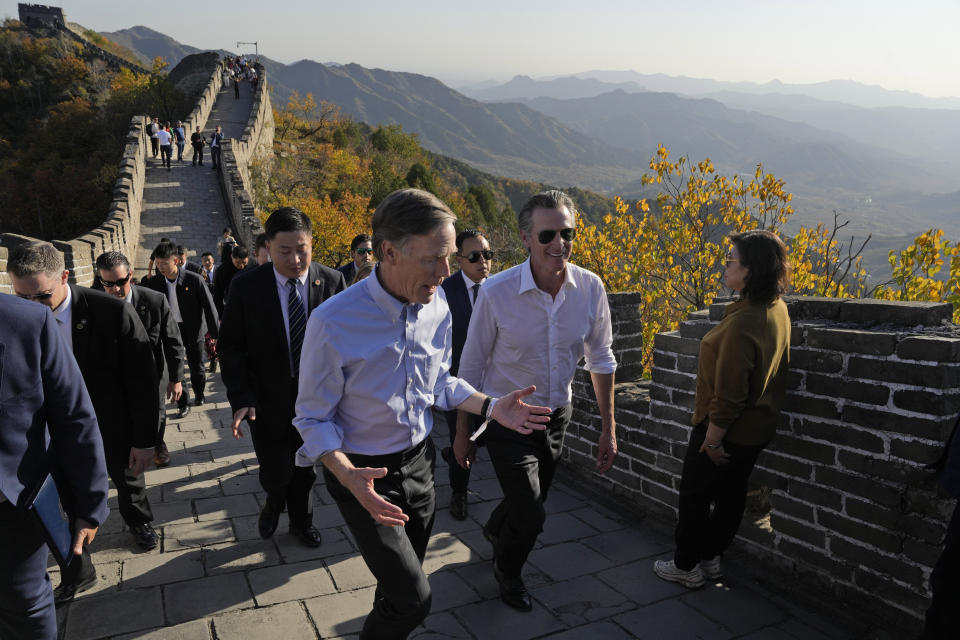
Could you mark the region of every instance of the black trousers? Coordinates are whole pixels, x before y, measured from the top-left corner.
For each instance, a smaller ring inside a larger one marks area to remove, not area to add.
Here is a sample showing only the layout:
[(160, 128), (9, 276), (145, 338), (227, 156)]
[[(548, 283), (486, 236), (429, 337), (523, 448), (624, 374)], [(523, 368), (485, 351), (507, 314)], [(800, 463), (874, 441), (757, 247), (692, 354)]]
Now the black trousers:
[(51, 585), (47, 571), (48, 549), (38, 525), (29, 514), (8, 502), (0, 503), (0, 565), (0, 634), (0, 638), (7, 639), (55, 640), (57, 636), (57, 625)]
[(211, 161), (214, 168), (219, 167), (221, 163), (221, 148), (218, 146), (210, 148)]
[(158, 137), (151, 137), (151, 147), (153, 156), (155, 159), (158, 155), (160, 146)]
[(203, 146), (193, 145), (193, 164), (198, 164), (202, 165), (203, 157)]
[(378, 524), (347, 489), (342, 486), (332, 474), (324, 470), (327, 489), (336, 502), (353, 536), (368, 567), (378, 581), (372, 611), (368, 614), (360, 635), (360, 640), (404, 640), (426, 617), (430, 611), (432, 596), (429, 583), (422, 569), (422, 565), (434, 520), (435, 508), (434, 472), (435, 452), (432, 440), (428, 436), (422, 443), (404, 452), (380, 456), (348, 455), (355, 467), (385, 467), (388, 471), (384, 478), (374, 480), (375, 491), (390, 502), (401, 507), (409, 519), (404, 527)]
[[(451, 488), (454, 493), (467, 493), (470, 475), (470, 470), (463, 468), (453, 460), (448, 466), (448, 475)], [(452, 449), (456, 435), (457, 411), (446, 411), (445, 416), (448, 427), (451, 446)]]
[(960, 503), (955, 508), (945, 536), (944, 548), (931, 574), (930, 583), (932, 594), (932, 602), (926, 614), (926, 623), (921, 640), (951, 640), (960, 637), (960, 609), (957, 605), (960, 601)]
[[(198, 397), (203, 397), (205, 388), (206, 376), (206, 372), (203, 366), (203, 340), (189, 341), (184, 337), (184, 344), (187, 361), (190, 374), (190, 380), (194, 393)], [(190, 395), (186, 384), (183, 384), (183, 391), (177, 406), (182, 407), (189, 405)], [(185, 337), (184, 327), (183, 323), (179, 323), (181, 335)]]
[(162, 164), (168, 168), (171, 166), (172, 149), (171, 145), (161, 145), (160, 148)]
[(239, 77), (234, 79), (234, 87), (235, 99), (239, 99), (240, 95), (239, 86)]
[(571, 404), (554, 411), (544, 431), (523, 435), (490, 421), (486, 434), (488, 450), (504, 496), (492, 513), (484, 528), (498, 539), (494, 551), (497, 567), (508, 577), (518, 577), (542, 529), (545, 518), (544, 504), (561, 455), (563, 438), (571, 415)]
[(292, 423), (292, 416), (286, 421), (267, 421), (266, 416), (259, 416), (257, 420), (247, 423), (250, 427), (251, 436), (259, 466), (259, 480), (271, 503), (279, 509), (286, 503), (290, 527), (303, 528), (312, 525), (312, 489), (317, 477), (312, 467), (298, 467), (295, 463), (295, 454), (303, 443), (301, 436)]
[(757, 458), (766, 445), (742, 445), (725, 441), (724, 450), (730, 455), (729, 462), (719, 467), (712, 462), (707, 454), (698, 452), (706, 436), (706, 424), (699, 424), (692, 430), (684, 462), (679, 493), (678, 523), (675, 532), (676, 551), (674, 560), (677, 567), (686, 571), (692, 570), (701, 560), (709, 560), (722, 553), (734, 539), (744, 514), (749, 478)]

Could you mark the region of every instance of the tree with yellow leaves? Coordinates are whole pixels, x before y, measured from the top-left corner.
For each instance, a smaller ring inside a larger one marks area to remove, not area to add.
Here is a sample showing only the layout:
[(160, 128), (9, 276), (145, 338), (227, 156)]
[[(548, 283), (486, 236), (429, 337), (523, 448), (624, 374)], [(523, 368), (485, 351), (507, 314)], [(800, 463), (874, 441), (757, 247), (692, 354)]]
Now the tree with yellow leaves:
[[(960, 248), (944, 238), (944, 232), (939, 229), (930, 229), (916, 238), (912, 244), (899, 251), (891, 250), (887, 256), (893, 274), (890, 280), (876, 287), (873, 292), (874, 297), (887, 300), (899, 300), (949, 302), (954, 305), (953, 322), (960, 323)], [(938, 276), (949, 259), (949, 271), (945, 278)]]

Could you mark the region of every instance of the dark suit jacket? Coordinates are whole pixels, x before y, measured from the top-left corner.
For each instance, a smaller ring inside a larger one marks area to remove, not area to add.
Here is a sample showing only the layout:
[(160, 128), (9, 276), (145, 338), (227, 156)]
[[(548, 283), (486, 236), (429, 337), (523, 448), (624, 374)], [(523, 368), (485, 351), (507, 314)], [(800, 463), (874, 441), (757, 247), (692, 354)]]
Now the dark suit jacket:
[(188, 261), (183, 265), (183, 268), (194, 273), (195, 273), (203, 278), (203, 270), (202, 266), (196, 264)]
[(96, 524), (102, 523), (108, 514), (107, 501), (108, 484), (101, 438), (93, 408), (77, 364), (61, 334), (56, 321), (47, 307), (8, 295), (0, 295), (0, 411), (0, 491), (12, 502), (17, 503), (25, 489), (32, 489), (43, 481), (49, 471), (57, 478), (63, 501), (74, 517), (82, 517)]
[(469, 297), (471, 293), (467, 288), (461, 272), (459, 271), (445, 280), (442, 284), (452, 318), (452, 355), (451, 374), (457, 375), (458, 369), (467, 334), (469, 324), (472, 313), (472, 306)]
[(131, 302), (146, 331), (152, 347), (158, 380), (163, 380), (165, 373), (169, 382), (178, 382), (184, 380), (184, 369), (185, 353), (178, 326), (173, 317), (166, 296), (142, 286), (133, 286), (131, 290)]
[[(232, 409), (255, 406), (257, 414), (255, 424), (262, 434), (265, 427), (270, 427), (278, 436), (283, 434), (286, 427), (291, 427), (297, 391), (297, 380), (291, 377), (289, 351), (281, 306), (288, 301), (279, 298), (273, 264), (267, 263), (236, 277), (231, 285), (230, 294), (223, 317), (218, 348), (222, 377)], [(309, 295), (308, 306), (311, 311), (326, 299), (343, 290), (346, 286), (342, 273), (313, 262), (309, 268), (308, 281)]]
[[(178, 272), (176, 289), (179, 308), (182, 321), (181, 339), (185, 345), (192, 342), (199, 342), (208, 331), (213, 339), (218, 337), (219, 317), (209, 290), (199, 275), (181, 268)], [(167, 296), (166, 277), (158, 273), (143, 282), (142, 285)]]
[(337, 270), (343, 274), (345, 281), (348, 286), (352, 283), (356, 275), (357, 270), (355, 262), (352, 259), (350, 262), (337, 268)]
[(99, 423), (108, 462), (127, 455), (130, 447), (147, 448), (157, 445), (159, 418), (158, 378), (150, 340), (132, 305), (108, 294), (70, 284), (73, 300), (71, 313), (73, 352), (87, 387)]

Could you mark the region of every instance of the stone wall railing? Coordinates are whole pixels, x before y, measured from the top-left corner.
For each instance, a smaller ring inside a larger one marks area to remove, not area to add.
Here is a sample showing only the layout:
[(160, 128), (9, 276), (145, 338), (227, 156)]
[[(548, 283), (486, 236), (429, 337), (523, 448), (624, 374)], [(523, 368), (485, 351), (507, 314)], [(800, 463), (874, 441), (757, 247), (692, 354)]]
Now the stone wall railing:
[[(53, 244), (64, 253), (66, 268), (71, 271), (70, 280), (82, 286), (91, 286), (94, 280), (94, 263), (97, 256), (106, 251), (121, 251), (133, 260), (139, 241), (141, 216), (146, 169), (146, 160), (150, 145), (146, 131), (147, 120), (145, 116), (134, 116), (131, 121), (114, 188), (113, 196), (104, 223), (77, 238), (65, 241), (54, 240)], [(188, 131), (190, 126), (204, 126), (212, 108), (222, 81), (218, 66), (189, 116), (183, 122)], [(12, 293), (12, 285), (5, 270), (9, 249), (33, 238), (8, 233), (0, 235), (0, 293)]]
[[(927, 586), (954, 502), (939, 493), (932, 472), (924, 467), (940, 457), (960, 410), (960, 329), (949, 323), (953, 308), (948, 304), (802, 298), (787, 298), (792, 320), (791, 360), (787, 398), (776, 437), (760, 457), (752, 479), (751, 501), (733, 551), (762, 562), (762, 572), (781, 584), (800, 583), (856, 617), (871, 616), (912, 634), (928, 604)], [(700, 338), (722, 317), (725, 304), (714, 304), (709, 310), (694, 312), (678, 331), (656, 335), (652, 381), (641, 382), (621, 365), (617, 378), (618, 460), (603, 477), (593, 472), (600, 422), (587, 373), (579, 371), (574, 386), (574, 414), (563, 453), (576, 473), (674, 523), (682, 462), (690, 432)], [(615, 333), (614, 348), (620, 361), (635, 372), (635, 346), (641, 330), (635, 294), (610, 294)]]
[(239, 242), (252, 250), (256, 236), (264, 230), (255, 210), (249, 168), (252, 161), (269, 156), (272, 152), (275, 126), (272, 107), (267, 86), (266, 73), (261, 64), (257, 64), (258, 79), (257, 88), (246, 126), (240, 139), (225, 140), (222, 157), (221, 187), (231, 222)]

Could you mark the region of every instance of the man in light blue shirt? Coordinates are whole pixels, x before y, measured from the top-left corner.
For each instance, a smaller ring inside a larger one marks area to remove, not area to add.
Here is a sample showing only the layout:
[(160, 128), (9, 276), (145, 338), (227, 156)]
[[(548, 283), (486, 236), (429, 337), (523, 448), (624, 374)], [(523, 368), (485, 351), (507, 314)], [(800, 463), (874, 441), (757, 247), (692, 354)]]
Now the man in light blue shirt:
[(448, 258), (455, 250), (454, 214), (432, 194), (413, 188), (390, 193), (373, 215), (373, 247), (379, 263), (373, 275), (320, 305), (310, 316), (304, 340), (294, 424), (305, 442), (297, 454), (297, 465), (310, 466), (318, 459), (323, 463), (326, 483), (378, 584), (373, 609), (367, 618), (359, 638), (381, 640), (406, 637), (430, 613), (431, 593), (422, 564), (433, 523), (435, 504), (433, 473), (435, 452), (429, 435), (433, 425), (432, 406), (448, 411), (455, 408), (489, 417), (523, 434), (542, 429), (550, 408), (526, 405), (520, 399), (536, 391), (533, 386), (492, 399), (449, 373), (452, 347), (450, 313), (439, 286), (450, 273)]

